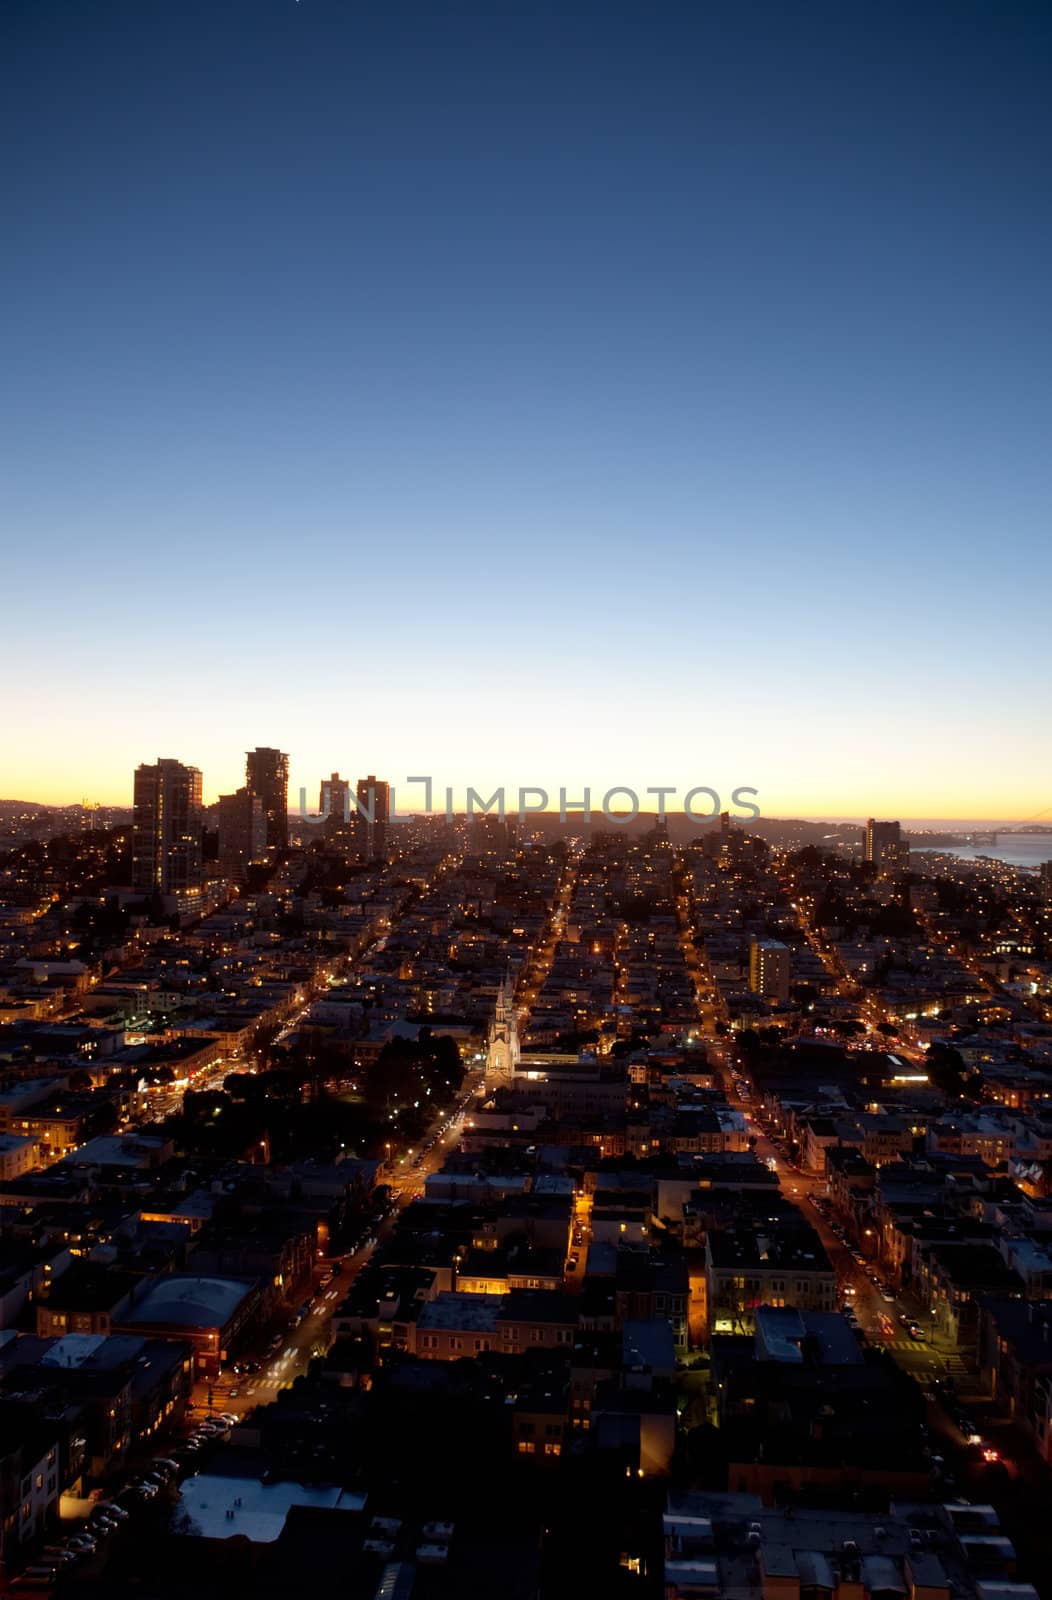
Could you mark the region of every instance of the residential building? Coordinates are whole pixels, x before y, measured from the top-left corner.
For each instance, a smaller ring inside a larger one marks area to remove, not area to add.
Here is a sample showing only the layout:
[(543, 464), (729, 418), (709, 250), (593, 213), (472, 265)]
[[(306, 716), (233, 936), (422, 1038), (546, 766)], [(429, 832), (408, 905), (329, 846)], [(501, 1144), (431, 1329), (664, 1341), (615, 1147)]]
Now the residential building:
[(223, 875), (239, 881), (243, 880), (248, 867), (265, 859), (267, 844), (267, 822), (263, 798), (243, 786), (234, 793), (220, 796), (218, 815), (218, 857), (220, 870)]
[(203, 885), (203, 816), (201, 771), (173, 759), (158, 759), (157, 763), (140, 765), (135, 772), (132, 853), (133, 887), (145, 893), (176, 896), (199, 895)]
[(262, 800), (266, 823), (266, 843), (269, 851), (284, 850), (288, 845), (288, 788), (289, 758), (287, 754), (271, 747), (258, 747), (246, 754), (246, 785), (249, 791)]
[(789, 996), (791, 969), (791, 953), (788, 946), (776, 940), (754, 938), (750, 944), (749, 987), (752, 992), (765, 998), (784, 1002)]

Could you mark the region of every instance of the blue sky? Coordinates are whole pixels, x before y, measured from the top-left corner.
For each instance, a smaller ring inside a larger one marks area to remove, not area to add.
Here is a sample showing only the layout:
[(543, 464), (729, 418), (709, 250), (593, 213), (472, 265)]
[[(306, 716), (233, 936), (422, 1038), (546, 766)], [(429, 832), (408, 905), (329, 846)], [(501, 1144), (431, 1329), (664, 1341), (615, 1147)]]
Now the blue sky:
[(6, 179), (1, 396), (7, 680), (16, 686), (0, 766), (0, 793), (42, 799), (127, 798), (133, 765), (164, 753), (202, 766), (207, 796), (236, 785), (246, 746), (281, 743), (312, 794), (322, 771), (432, 772), (440, 784), (754, 784), (766, 812), (1026, 817), (1052, 804), (1049, 685), (1050, 122), (1051, 15), (1046, 5), (952, 4), (350, 4), (343, 0), (15, 0), (4, 9), (2, 131), (21, 159)]

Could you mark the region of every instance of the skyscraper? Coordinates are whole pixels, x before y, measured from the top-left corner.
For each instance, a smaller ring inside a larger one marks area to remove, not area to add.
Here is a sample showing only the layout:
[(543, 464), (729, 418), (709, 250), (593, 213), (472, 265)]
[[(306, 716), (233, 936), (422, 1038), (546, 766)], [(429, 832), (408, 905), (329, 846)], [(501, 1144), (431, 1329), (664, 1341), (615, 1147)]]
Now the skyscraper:
[(909, 865), (909, 846), (901, 837), (901, 827), (899, 821), (879, 821), (869, 818), (866, 825), (865, 842), (865, 860), (873, 864), (879, 876), (908, 871)]
[(342, 837), (350, 828), (350, 778), (341, 778), (341, 774), (334, 772), (331, 778), (321, 778), (321, 788), (318, 794), (318, 809), (325, 820), (326, 838)]
[(233, 793), (219, 797), (218, 823), (218, 854), (220, 871), (228, 877), (241, 882), (248, 866), (265, 859), (267, 844), (266, 817), (262, 798), (244, 787)]
[(199, 892), (203, 884), (202, 818), (202, 771), (173, 759), (159, 759), (154, 765), (142, 764), (136, 770), (134, 780), (133, 847), (133, 886), (140, 891), (172, 895)]
[(246, 785), (250, 793), (261, 798), (266, 819), (266, 838), (268, 850), (286, 849), (288, 843), (288, 788), (289, 756), (279, 750), (267, 747), (257, 747), (254, 751), (246, 752)]
[(341, 778), (338, 773), (333, 772), (330, 777), (321, 781), (319, 799), (319, 811), (325, 819), (339, 825), (349, 822), (351, 785), (350, 780)]
[(357, 803), (357, 831), (359, 852), (367, 860), (383, 857), (386, 849), (386, 834), (389, 817), (390, 785), (372, 775), (358, 781), (356, 793)]

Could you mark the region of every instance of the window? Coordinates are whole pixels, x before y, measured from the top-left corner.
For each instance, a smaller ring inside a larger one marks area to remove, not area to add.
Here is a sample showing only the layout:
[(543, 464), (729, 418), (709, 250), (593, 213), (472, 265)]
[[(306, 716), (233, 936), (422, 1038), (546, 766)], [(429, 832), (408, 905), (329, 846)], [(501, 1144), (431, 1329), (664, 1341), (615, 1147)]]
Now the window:
[(545, 1443), (544, 1448), (544, 1452), (546, 1456), (559, 1456), (561, 1452), (561, 1443)]
[(518, 1449), (519, 1453), (528, 1454), (533, 1453), (535, 1448), (532, 1441), (520, 1439), (518, 1442)]

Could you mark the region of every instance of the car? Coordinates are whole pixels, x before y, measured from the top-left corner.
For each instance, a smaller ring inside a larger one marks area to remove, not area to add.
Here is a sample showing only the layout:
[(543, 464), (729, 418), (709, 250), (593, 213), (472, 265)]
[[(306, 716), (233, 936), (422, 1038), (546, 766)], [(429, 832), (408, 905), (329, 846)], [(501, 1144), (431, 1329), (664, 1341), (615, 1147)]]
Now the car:
[(896, 1297), (895, 1293), (889, 1286), (885, 1286), (880, 1291), (884, 1301), (890, 1304), (894, 1304)]
[(129, 1514), (126, 1510), (117, 1504), (112, 1502), (105, 1502), (101, 1507), (107, 1515), (113, 1517), (119, 1522), (124, 1522), (128, 1520)]
[(81, 1554), (87, 1555), (94, 1554), (97, 1549), (97, 1541), (87, 1533), (82, 1533), (71, 1536), (67, 1541), (67, 1548)]
[(926, 1338), (923, 1330), (917, 1323), (910, 1323), (908, 1330), (911, 1338), (917, 1342), (926, 1342)]
[(241, 1420), (237, 1414), (227, 1412), (219, 1413), (219, 1420), (231, 1426), (237, 1425)]
[(171, 1473), (176, 1473), (179, 1469), (179, 1465), (175, 1460), (165, 1457), (155, 1457), (152, 1464), (154, 1468)]
[(577, 1269), (579, 1262), (579, 1257), (575, 1254), (569, 1257), (567, 1265), (569, 1271), (574, 1271)]

